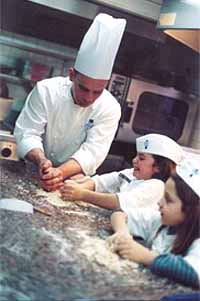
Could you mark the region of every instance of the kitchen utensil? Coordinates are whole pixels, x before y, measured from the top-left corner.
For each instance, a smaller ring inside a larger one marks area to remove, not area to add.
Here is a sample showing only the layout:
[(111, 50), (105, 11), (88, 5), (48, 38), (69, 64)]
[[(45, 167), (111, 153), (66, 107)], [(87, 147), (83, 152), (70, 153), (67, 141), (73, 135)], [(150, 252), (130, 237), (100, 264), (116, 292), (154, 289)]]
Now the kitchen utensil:
[(10, 210), (12, 211), (16, 211), (20, 212), (29, 213), (33, 214), (33, 205), (25, 201), (14, 198), (4, 198), (0, 199), (0, 209)]

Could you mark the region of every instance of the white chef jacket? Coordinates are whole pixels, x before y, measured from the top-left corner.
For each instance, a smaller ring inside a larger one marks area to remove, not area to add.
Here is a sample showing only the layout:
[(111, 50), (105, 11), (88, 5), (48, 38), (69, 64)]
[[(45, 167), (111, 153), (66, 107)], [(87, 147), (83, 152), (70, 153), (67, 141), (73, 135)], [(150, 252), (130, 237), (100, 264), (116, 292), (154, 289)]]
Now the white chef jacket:
[(81, 107), (75, 104), (71, 94), (72, 83), (69, 78), (61, 77), (54, 77), (56, 78), (46, 79), (38, 82), (28, 97), (24, 107), (16, 123), (14, 133), (17, 143), (17, 149), (19, 157), (24, 158), (29, 151), (34, 148), (39, 148), (44, 151), (48, 159), (52, 161), (55, 167), (73, 157), (77, 161), (78, 161), (86, 175), (91, 175), (95, 173), (96, 169), (104, 160), (108, 152), (116, 131), (121, 113), (121, 109), (119, 104), (113, 96), (105, 89), (98, 99), (90, 106), (86, 108)]
[(160, 180), (156, 179), (144, 180), (139, 180), (133, 176), (133, 169), (126, 169), (119, 172), (114, 172), (98, 176), (98, 175), (92, 177), (95, 183), (95, 190), (99, 192), (112, 193), (116, 193), (120, 204), (120, 208), (125, 211), (139, 207), (147, 207), (158, 208), (157, 202), (163, 197), (164, 193), (164, 183)]
[[(157, 210), (146, 208), (138, 208), (134, 210), (129, 210), (126, 212), (128, 216), (128, 227), (131, 234), (137, 236), (141, 237), (144, 241), (146, 246), (151, 249), (157, 251), (161, 255), (170, 253), (173, 244), (175, 239), (175, 234), (169, 234), (169, 227), (162, 227), (160, 231), (157, 230), (161, 227), (161, 217), (159, 211)], [(200, 237), (192, 243), (183, 259), (191, 265), (198, 275), (200, 280)]]

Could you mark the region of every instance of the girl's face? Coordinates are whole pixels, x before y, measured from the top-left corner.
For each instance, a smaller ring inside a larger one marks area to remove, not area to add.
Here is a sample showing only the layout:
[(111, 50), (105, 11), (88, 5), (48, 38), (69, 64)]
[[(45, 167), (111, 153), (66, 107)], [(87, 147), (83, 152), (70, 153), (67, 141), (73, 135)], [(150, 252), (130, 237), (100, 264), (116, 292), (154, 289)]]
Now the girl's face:
[(182, 210), (182, 203), (180, 199), (177, 194), (176, 188), (175, 187), (175, 183), (172, 178), (169, 178), (165, 186), (165, 195), (163, 199), (159, 202), (159, 208), (161, 215), (162, 220), (162, 224), (171, 226), (175, 226), (179, 225), (183, 222), (185, 218), (185, 214)]
[(134, 170), (133, 174), (137, 179), (142, 180), (142, 179), (145, 180), (151, 179), (154, 174), (159, 171), (159, 168), (155, 165), (155, 161), (152, 155), (151, 154), (143, 153), (138, 153), (136, 157), (132, 160), (132, 163)]

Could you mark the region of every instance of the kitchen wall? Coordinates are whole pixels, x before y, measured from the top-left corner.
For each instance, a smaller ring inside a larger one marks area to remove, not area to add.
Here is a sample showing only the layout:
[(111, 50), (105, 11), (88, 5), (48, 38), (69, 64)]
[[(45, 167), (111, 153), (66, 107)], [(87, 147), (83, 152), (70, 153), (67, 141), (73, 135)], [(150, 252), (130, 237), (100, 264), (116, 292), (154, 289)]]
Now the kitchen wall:
[(24, 36), (19, 34), (7, 32), (1, 32), (0, 41), (1, 52), (0, 59), (0, 65), (1, 69), (0, 78), (4, 78), (7, 83), (9, 90), (9, 98), (15, 98), (24, 99), (27, 93), (24, 88), (24, 84), (28, 83), (29, 79), (33, 86), (37, 80), (54, 76), (66, 75), (69, 66), (73, 65), (76, 54), (76, 50), (68, 48), (62, 45), (46, 41), (31, 37)]
[(196, 149), (200, 150), (200, 102), (199, 100), (199, 105), (196, 117), (193, 123), (193, 134), (191, 138), (190, 146)]

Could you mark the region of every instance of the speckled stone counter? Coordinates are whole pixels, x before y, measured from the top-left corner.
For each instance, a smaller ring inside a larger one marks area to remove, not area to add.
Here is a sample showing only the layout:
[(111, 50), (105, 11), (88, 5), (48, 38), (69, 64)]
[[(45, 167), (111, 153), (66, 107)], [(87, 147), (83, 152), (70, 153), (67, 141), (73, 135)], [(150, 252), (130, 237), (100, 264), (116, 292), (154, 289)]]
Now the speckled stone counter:
[[(3, 160), (0, 163), (0, 197), (16, 198), (25, 200), (44, 210), (48, 215), (36, 211), (32, 214), (23, 213), (4, 210), (0, 210), (0, 301), (28, 300), (32, 301), (91, 300), (159, 300), (163, 296), (168, 294), (193, 292), (190, 288), (183, 287), (153, 275), (147, 270), (140, 267), (128, 265), (123, 268), (123, 259), (116, 259), (110, 263), (114, 257), (105, 255), (103, 245), (105, 239), (111, 232), (109, 217), (111, 212), (100, 208), (79, 206), (73, 203), (69, 209), (56, 208), (48, 203), (45, 198), (37, 195), (36, 191), (38, 184), (36, 169), (31, 163), (15, 162)], [(101, 259), (101, 245), (103, 254)]]

